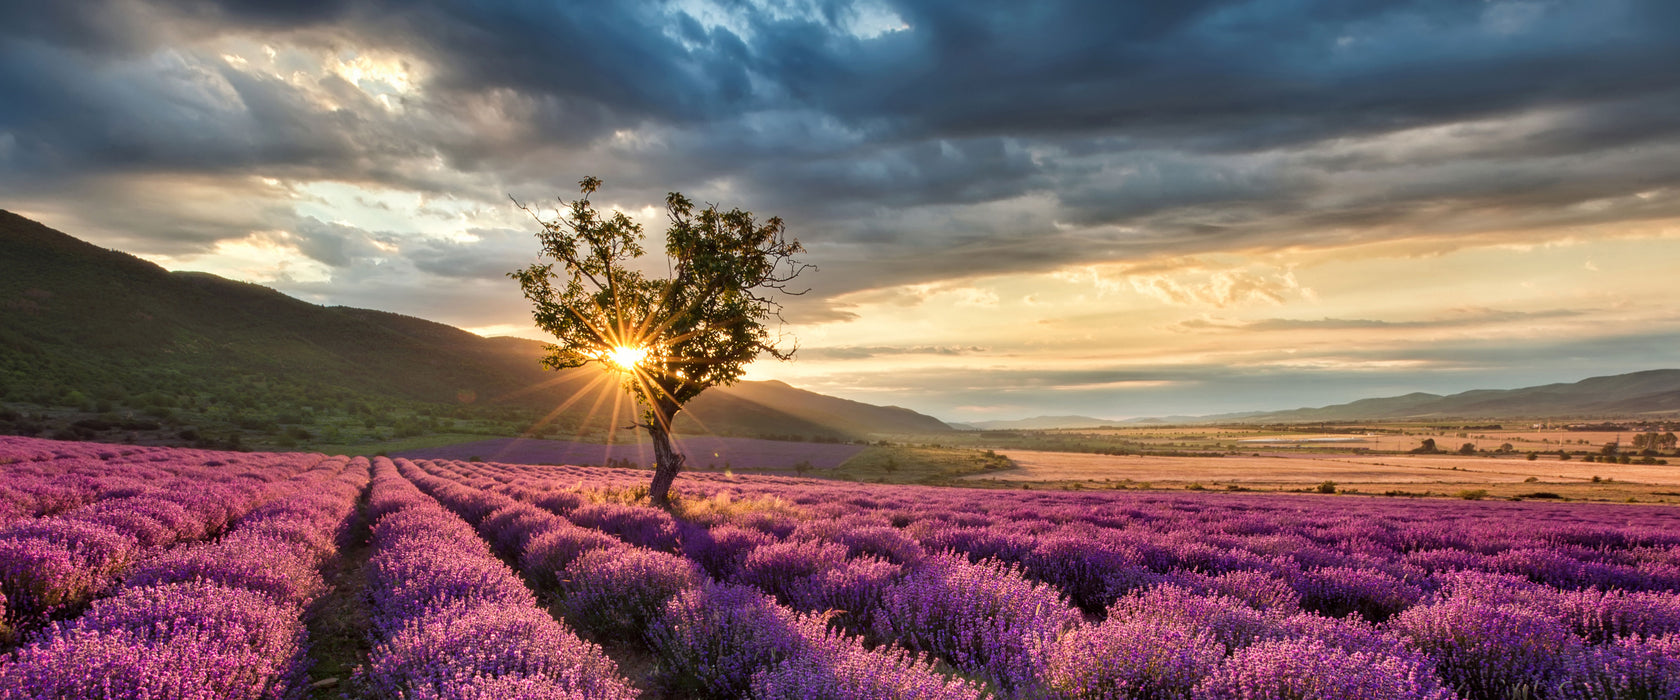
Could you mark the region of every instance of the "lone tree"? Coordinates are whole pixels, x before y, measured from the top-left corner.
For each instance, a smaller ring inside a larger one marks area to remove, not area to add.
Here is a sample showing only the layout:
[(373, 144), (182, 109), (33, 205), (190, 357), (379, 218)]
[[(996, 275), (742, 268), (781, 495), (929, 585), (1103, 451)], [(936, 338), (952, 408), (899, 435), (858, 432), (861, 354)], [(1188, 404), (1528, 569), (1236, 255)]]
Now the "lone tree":
[(588, 199), (601, 185), (599, 178), (587, 177), (579, 182), (582, 197), (562, 204), (559, 217), (549, 222), (532, 213), (542, 230), (536, 235), (548, 259), (510, 274), (533, 304), (535, 325), (556, 337), (542, 363), (554, 371), (597, 363), (618, 372), (641, 408), (641, 427), (650, 432), (657, 465), (649, 493), (653, 505), (669, 508), (669, 489), (685, 460), (669, 439), (673, 421), (684, 405), (711, 386), (733, 384), (760, 353), (788, 361), (796, 348), (781, 349), (765, 325), (772, 318), (780, 320), (778, 293), (796, 295), (809, 290), (789, 291), (786, 286), (803, 271), (815, 268), (792, 258), (803, 246), (787, 237), (780, 217), (759, 222), (751, 212), (735, 209), (721, 212), (715, 204), (701, 208), (679, 193), (669, 193), (665, 203), (670, 225), (666, 231), (667, 277), (649, 277), (632, 264), (644, 254), (642, 227), (619, 211), (605, 217)]

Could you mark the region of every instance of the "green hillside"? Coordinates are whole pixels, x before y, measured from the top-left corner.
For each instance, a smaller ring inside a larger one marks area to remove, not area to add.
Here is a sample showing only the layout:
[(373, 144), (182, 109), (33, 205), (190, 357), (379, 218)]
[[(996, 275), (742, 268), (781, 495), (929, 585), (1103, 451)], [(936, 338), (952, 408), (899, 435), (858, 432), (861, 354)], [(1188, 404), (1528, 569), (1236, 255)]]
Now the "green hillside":
[[(538, 366), (542, 343), (514, 338), (483, 338), (447, 325), (386, 312), (309, 304), (268, 288), (202, 273), (172, 272), (128, 254), (99, 248), (10, 212), (0, 211), (0, 405), (0, 432), (31, 432), (69, 437), (284, 446), (390, 439), (442, 432), (505, 435), (526, 432), (591, 440), (626, 422), (630, 408), (615, 400), (617, 385), (590, 369), (554, 374)], [(729, 435), (837, 439), (906, 432), (905, 424), (930, 432), (950, 429), (925, 415), (825, 397), (783, 385), (761, 389), (747, 383), (703, 394), (679, 428)]]

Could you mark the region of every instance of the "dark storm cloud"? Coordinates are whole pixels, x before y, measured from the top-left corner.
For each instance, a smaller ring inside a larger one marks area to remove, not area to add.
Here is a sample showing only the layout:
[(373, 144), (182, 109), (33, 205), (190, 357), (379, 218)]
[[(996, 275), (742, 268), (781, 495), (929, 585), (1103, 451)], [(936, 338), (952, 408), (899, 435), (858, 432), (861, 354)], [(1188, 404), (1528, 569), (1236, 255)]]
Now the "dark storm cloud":
[[(1569, 0), (1553, 2), (1187, 0), (1173, 3), (940, 1), (760, 6), (753, 3), (564, 3), (358, 0), (161, 2), (106, 0), (86, 3), (5, 3), (0, 17), (0, 184), (34, 209), (69, 209), (52, 193), (84, 190), (100, 178), (252, 176), (368, 183), (463, 196), (496, 205), (509, 190), (526, 197), (564, 193), (586, 172), (606, 176), (613, 199), (634, 206), (658, 202), (667, 189), (785, 216), (826, 269), (815, 298), (886, 285), (1113, 260), (1295, 245), (1334, 245), (1400, 235), (1553, 228), (1680, 216), (1680, 73), (1680, 4), (1659, 0)], [(228, 38), (336, 52), (377, 48), (426, 65), (426, 81), (391, 110), (339, 76), (284, 79), (226, 64), (207, 43)], [(501, 245), (403, 248), (416, 267), (450, 275), (487, 277), (504, 263)], [(205, 245), (223, 234), (140, 219), (148, 253)]]
[(1664, 1), (1595, 3), (1345, 2), (1233, 2), (1221, 0), (1166, 3), (1084, 3), (928, 2), (893, 5), (912, 30), (869, 41), (837, 38), (811, 22), (762, 22), (760, 47), (771, 73), (800, 78), (785, 81), (798, 97), (860, 120), (898, 120), (906, 130), (935, 134), (1004, 132), (1054, 134), (1122, 131), (1182, 139), (1210, 147), (1243, 150), (1349, 133), (1439, 122), (1548, 102), (1610, 98), (1672, 84), (1656, 68), (1680, 56), (1672, 40), (1680, 11)]
[(69, 179), (104, 173), (156, 174), (161, 173), (235, 174), (252, 172), (355, 175), (374, 159), (413, 153), (417, 146), (388, 139), (366, 115), (374, 110), (360, 91), (342, 89), (343, 80), (329, 76), (317, 86), (324, 92), (365, 101), (339, 110), (324, 110), (307, 102), (297, 89), (273, 77), (253, 75), (185, 53), (166, 51), (123, 62), (105, 62), (72, 50), (38, 44), (0, 45), (0, 90), (23, 97), (0, 108), (0, 127), (13, 135), (18, 144), (0, 172), (6, 180), (47, 177)]

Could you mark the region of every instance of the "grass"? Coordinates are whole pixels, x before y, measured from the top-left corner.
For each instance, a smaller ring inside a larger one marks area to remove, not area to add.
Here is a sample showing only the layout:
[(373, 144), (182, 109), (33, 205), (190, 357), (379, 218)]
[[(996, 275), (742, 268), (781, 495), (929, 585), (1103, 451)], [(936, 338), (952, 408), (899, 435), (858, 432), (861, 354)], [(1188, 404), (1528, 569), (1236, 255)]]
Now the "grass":
[(783, 514), (797, 518), (805, 517), (804, 513), (793, 504), (774, 496), (736, 497), (725, 490), (709, 497), (688, 497), (678, 494), (673, 500), (673, 507), (676, 517), (693, 522), (708, 523), (730, 522), (738, 519), (741, 514), (755, 512)]
[[(1394, 497), (1459, 499), (1485, 491), (1478, 500), (1544, 500), (1564, 502), (1637, 503), (1652, 505), (1680, 505), (1680, 492), (1668, 490), (1673, 487), (1620, 482), (1598, 484), (1541, 482), (1549, 490), (1536, 492), (1533, 483), (1361, 483), (1356, 486), (1338, 485), (1336, 494), (1323, 494), (1316, 485), (1258, 481), (1246, 481), (1240, 484), (1200, 481), (1204, 493), (1274, 493), (1305, 494), (1325, 498), (1368, 497)], [(1096, 480), (1063, 479), (1059, 480), (1024, 481), (981, 478), (956, 480), (945, 485), (980, 488), (1063, 491), (1106, 490), (1182, 491), (1195, 482), (1190, 480), (1193, 475), (1187, 474), (1183, 480), (1163, 481), (1138, 481), (1126, 479)]]
[(949, 447), (875, 446), (868, 447), (833, 470), (810, 470), (806, 476), (884, 483), (946, 484), (964, 476), (980, 474), (1014, 466), (1008, 459), (987, 451)]

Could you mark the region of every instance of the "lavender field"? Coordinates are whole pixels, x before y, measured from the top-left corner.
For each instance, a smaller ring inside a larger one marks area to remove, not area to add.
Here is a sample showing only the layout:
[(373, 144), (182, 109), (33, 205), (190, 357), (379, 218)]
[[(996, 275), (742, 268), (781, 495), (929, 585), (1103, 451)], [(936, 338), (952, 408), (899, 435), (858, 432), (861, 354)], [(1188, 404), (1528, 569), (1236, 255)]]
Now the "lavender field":
[[(698, 473), (679, 478), (676, 515), (637, 504), (647, 472), (461, 461), (214, 452), (0, 438), (0, 590), (5, 602), (0, 698), (963, 698), (1334, 699), (1680, 698), (1680, 513), (1664, 507), (1205, 493), (985, 491)], [(354, 606), (364, 644), (348, 677), (329, 680), (312, 663), (310, 631), (333, 599)], [(324, 575), (352, 556), (360, 573), (353, 591), (331, 586)]]

